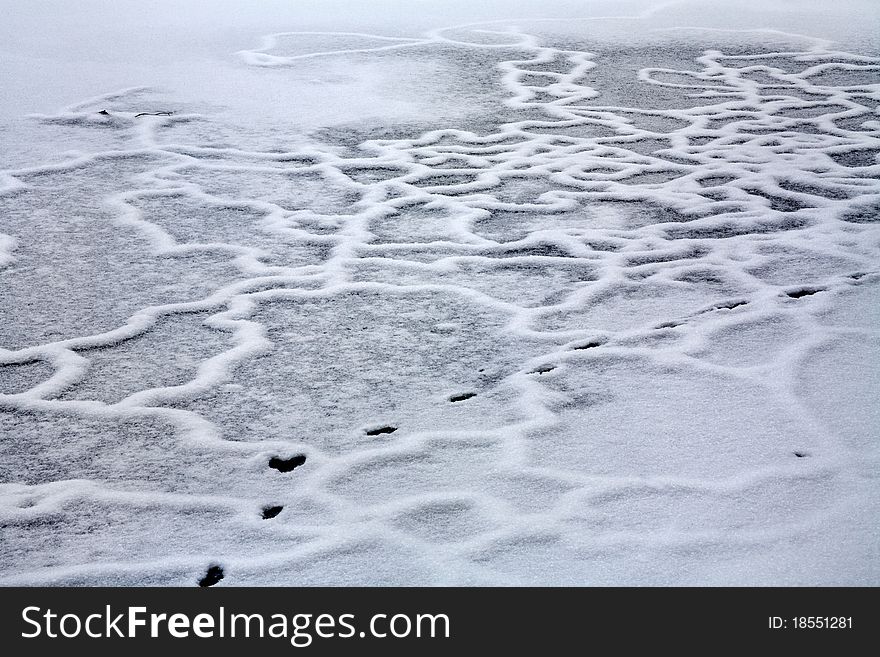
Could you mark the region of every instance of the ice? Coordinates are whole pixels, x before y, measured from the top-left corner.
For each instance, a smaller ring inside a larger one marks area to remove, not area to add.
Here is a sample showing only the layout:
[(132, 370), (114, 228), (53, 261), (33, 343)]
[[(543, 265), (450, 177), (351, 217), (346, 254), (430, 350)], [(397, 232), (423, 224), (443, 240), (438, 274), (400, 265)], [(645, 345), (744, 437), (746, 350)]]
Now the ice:
[(382, 12), (344, 0), (309, 7), (296, 3), (197, 2), (110, 12), (103, 0), (49, 14), (4, 3), (0, 173), (0, 584), (39, 585), (878, 585), (877, 470), (880, 460), (877, 407), (880, 171), (880, 53), (874, 4), (849, 0), (824, 13), (784, 2), (523, 2), (513, 18), (506, 3), (448, 2), (419, 11), (394, 0)]

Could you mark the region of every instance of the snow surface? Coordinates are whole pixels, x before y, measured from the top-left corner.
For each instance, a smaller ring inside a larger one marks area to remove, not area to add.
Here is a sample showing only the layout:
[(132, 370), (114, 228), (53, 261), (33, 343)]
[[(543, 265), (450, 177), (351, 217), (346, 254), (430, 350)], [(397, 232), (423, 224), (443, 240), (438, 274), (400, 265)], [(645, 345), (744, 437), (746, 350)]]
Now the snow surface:
[(822, 11), (791, 2), (567, 2), (507, 3), (240, 3), (3, 2), (0, 36), (0, 497), (0, 584), (195, 585), (213, 565), (224, 569), (223, 585), (876, 585), (880, 582), (878, 398), (880, 279), (880, 46), (876, 3), (842, 2)]

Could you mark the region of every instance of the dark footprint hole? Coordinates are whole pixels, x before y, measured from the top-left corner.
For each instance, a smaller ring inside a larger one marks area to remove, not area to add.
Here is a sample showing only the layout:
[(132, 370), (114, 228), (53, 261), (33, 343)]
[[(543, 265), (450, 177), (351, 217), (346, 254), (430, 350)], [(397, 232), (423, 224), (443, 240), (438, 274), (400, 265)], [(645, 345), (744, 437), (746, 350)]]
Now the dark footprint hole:
[(573, 350), (584, 350), (598, 347), (602, 345), (603, 343), (599, 341), (593, 341), (579, 345), (573, 347)]
[(219, 565), (211, 565), (208, 569), (204, 577), (199, 582), (199, 587), (210, 587), (216, 584), (224, 578), (224, 571)]
[(738, 300), (738, 301), (723, 302), (716, 305), (713, 309), (718, 310), (726, 309), (730, 310), (747, 304), (747, 301)]
[(681, 322), (669, 321), (671, 322), (666, 322), (659, 324), (655, 327), (656, 330), (669, 329), (675, 328), (681, 325)]
[(466, 392), (468, 393), (463, 393), (455, 395), (449, 397), (449, 401), (454, 403), (455, 402), (460, 402), (465, 400), (470, 399), (476, 396), (476, 393), (470, 392)]
[(810, 456), (809, 453), (801, 451), (796, 451), (795, 450), (794, 455), (799, 458), (802, 458)]
[(542, 365), (537, 367), (528, 373), (530, 374), (542, 374), (550, 372), (556, 369), (556, 366), (547, 364), (548, 365)]
[(274, 518), (280, 514), (284, 507), (282, 506), (267, 506), (262, 509), (262, 519), (270, 519)]
[(287, 459), (283, 459), (276, 457), (272, 457), (269, 462), (269, 467), (277, 470), (283, 473), (289, 472), (302, 465), (306, 462), (306, 455), (297, 455)]
[(367, 436), (374, 436), (393, 433), (397, 430), (397, 427), (389, 426), (384, 426), (378, 428), (367, 430), (366, 433)]
[(797, 299), (815, 294), (819, 292), (824, 291), (824, 288), (804, 288), (797, 290), (792, 291), (785, 293), (792, 298)]

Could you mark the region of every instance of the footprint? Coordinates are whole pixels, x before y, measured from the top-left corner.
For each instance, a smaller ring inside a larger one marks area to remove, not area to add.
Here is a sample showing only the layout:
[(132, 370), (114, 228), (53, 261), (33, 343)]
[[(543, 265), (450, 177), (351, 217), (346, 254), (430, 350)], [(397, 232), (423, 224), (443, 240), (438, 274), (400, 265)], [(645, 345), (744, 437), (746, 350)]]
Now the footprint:
[(389, 434), (395, 432), (397, 429), (397, 427), (389, 426), (383, 426), (378, 428), (368, 430), (365, 432), (367, 436), (375, 436), (383, 434)]
[(724, 309), (728, 310), (736, 308), (747, 304), (749, 302), (742, 300), (733, 301), (721, 302), (713, 306), (712, 310), (720, 310)]
[(797, 457), (802, 458), (810, 456), (810, 454), (806, 452), (802, 451), (796, 451), (792, 453)]
[(208, 569), (204, 577), (198, 583), (200, 587), (212, 587), (224, 578), (224, 572), (221, 566), (215, 565), (211, 565)]
[(552, 371), (556, 369), (556, 365), (544, 364), (546, 365), (541, 365), (530, 371), (529, 374), (544, 374)]
[(801, 288), (801, 289), (790, 291), (785, 294), (790, 297), (796, 299), (815, 294), (819, 292), (825, 291), (825, 288)]
[(302, 465), (306, 462), (306, 455), (297, 455), (287, 459), (283, 459), (278, 457), (272, 457), (269, 461), (269, 467), (277, 470), (280, 472), (285, 473), (289, 472)]
[(279, 505), (280, 506), (267, 506), (262, 509), (262, 519), (272, 519), (280, 514), (284, 507)]
[(449, 397), (448, 400), (453, 403), (467, 400), (472, 398), (476, 396), (476, 393), (472, 392), (467, 392), (465, 393), (457, 394)]
[(584, 350), (598, 347), (604, 344), (600, 341), (595, 340), (583, 344), (572, 347), (572, 350)]

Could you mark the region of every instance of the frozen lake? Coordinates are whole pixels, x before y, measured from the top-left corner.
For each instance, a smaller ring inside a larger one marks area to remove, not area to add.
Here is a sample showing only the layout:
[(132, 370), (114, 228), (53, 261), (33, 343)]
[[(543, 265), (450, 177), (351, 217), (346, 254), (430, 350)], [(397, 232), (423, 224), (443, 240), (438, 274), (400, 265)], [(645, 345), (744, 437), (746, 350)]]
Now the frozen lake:
[(122, 3), (1, 2), (0, 96), (0, 585), (196, 585), (211, 566), (223, 569), (222, 585), (880, 585), (880, 405), (880, 182), (880, 12), (874, 2), (836, 2), (833, 11), (811, 11), (789, 2), (572, 2), (497, 4), (394, 2), (291, 5), (287, 3)]

